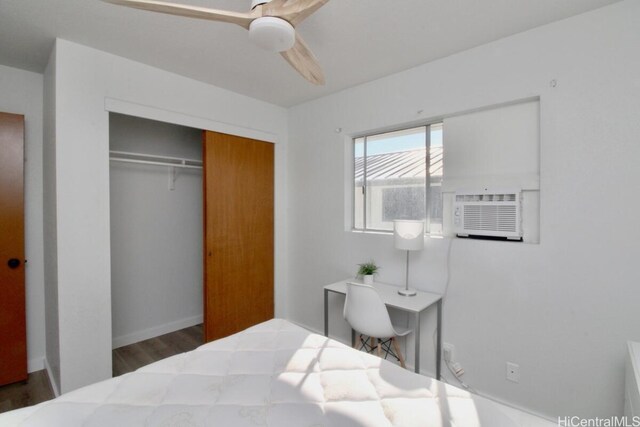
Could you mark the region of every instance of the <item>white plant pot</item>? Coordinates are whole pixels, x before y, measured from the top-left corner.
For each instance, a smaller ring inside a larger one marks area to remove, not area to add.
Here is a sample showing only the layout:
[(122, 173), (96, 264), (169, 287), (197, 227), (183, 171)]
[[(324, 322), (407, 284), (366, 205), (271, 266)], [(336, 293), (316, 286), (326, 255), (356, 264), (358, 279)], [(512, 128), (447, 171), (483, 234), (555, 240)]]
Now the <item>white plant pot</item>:
[(371, 285), (372, 285), (374, 281), (373, 280), (373, 275), (365, 275), (364, 274), (363, 279), (364, 284)]

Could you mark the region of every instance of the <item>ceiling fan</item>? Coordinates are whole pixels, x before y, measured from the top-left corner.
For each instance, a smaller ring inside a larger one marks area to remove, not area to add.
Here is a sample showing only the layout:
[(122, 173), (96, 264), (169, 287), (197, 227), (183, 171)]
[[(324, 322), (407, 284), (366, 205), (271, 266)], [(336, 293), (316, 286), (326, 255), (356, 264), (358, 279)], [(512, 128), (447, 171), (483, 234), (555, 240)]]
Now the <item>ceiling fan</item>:
[(322, 70), (315, 56), (294, 28), (330, 0), (252, 0), (252, 9), (246, 13), (227, 11), (152, 0), (102, 0), (109, 3), (145, 10), (181, 16), (236, 24), (248, 30), (250, 39), (259, 46), (273, 52), (280, 52), (287, 62), (311, 83), (322, 86), (325, 82)]

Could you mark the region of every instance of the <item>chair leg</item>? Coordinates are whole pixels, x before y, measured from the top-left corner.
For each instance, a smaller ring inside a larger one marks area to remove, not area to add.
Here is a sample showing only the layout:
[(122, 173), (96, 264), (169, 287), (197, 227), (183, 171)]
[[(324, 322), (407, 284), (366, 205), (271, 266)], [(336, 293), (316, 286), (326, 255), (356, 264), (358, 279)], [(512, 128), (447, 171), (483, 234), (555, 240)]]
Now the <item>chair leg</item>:
[(371, 353), (372, 353), (375, 347), (375, 339), (374, 337), (370, 337), (370, 341)]
[(401, 353), (400, 348), (397, 341), (396, 337), (393, 337), (391, 338), (394, 349), (400, 361), (400, 364), (402, 368), (406, 368), (404, 358)]
[(378, 339), (377, 351), (377, 355), (380, 357), (382, 356), (381, 351), (381, 341), (382, 340)]
[(360, 334), (360, 338), (361, 348), (362, 348), (367, 352), (366, 344), (364, 339), (362, 335), (363, 334)]
[(362, 336), (363, 335), (359, 334), (359, 340), (356, 339), (353, 345), (354, 350), (355, 349), (358, 349), (359, 342), (363, 341), (362, 340)]

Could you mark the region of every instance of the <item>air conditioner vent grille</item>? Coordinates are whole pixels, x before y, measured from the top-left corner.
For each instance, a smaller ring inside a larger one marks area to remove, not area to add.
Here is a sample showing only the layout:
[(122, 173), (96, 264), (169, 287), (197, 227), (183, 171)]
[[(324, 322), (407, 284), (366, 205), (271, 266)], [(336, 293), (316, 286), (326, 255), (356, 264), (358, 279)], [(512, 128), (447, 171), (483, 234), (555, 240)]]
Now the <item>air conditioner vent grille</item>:
[(508, 193), (506, 194), (460, 194), (456, 195), (456, 202), (515, 202), (517, 196), (513, 193)]
[(475, 230), (512, 232), (516, 232), (516, 206), (476, 205), (464, 205), (464, 228), (470, 230)]

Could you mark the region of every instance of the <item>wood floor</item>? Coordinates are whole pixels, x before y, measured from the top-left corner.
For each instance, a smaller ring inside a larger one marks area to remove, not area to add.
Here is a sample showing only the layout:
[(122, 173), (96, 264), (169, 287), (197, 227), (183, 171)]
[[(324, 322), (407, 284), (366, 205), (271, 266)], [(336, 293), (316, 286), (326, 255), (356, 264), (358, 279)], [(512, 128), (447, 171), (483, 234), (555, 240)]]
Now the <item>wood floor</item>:
[(202, 325), (195, 326), (126, 346), (113, 350), (113, 376), (117, 376), (134, 371), (141, 367), (162, 359), (178, 354), (192, 350), (203, 344), (203, 329)]
[(27, 382), (21, 382), (0, 387), (0, 413), (20, 408), (37, 404), (53, 398), (54, 394), (49, 382), (48, 376), (45, 370), (29, 373)]
[[(126, 346), (113, 350), (113, 376), (118, 376), (135, 370), (143, 366), (168, 357), (195, 349), (203, 343), (203, 329), (201, 324), (195, 326)], [(54, 394), (49, 382), (47, 372), (43, 370), (29, 374), (28, 382), (18, 383), (0, 387), (0, 413), (40, 403), (53, 398)]]

